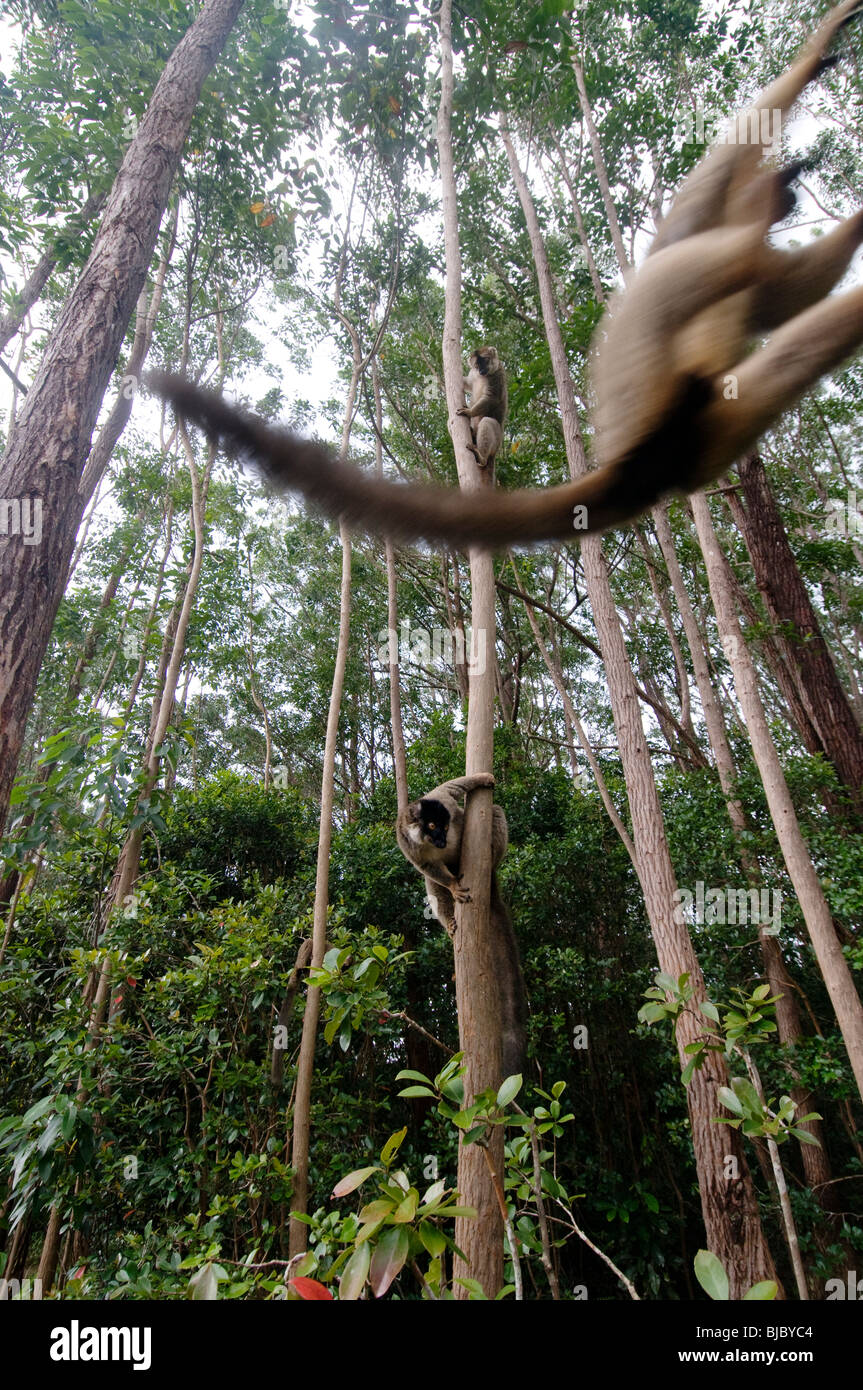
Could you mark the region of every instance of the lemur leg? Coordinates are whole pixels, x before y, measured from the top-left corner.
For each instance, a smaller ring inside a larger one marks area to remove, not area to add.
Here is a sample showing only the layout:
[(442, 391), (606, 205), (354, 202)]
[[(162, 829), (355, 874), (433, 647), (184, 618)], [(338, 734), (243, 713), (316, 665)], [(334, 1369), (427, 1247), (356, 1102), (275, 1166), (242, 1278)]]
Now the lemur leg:
[(804, 247), (789, 252), (772, 251), (766, 263), (766, 281), (755, 293), (750, 327), (753, 332), (767, 331), (784, 323), (794, 315), (808, 308), (827, 296), (846, 271), (854, 254), (863, 241), (863, 208), (828, 234), (814, 239)]
[(447, 890), (440, 887), (433, 882), (426, 875), (426, 888), (428, 901), (437, 920), (444, 928), (450, 938), (454, 936), (456, 927), (453, 898)]
[[(732, 370), (737, 380), (737, 399), (724, 399), (720, 382), (704, 414), (705, 464), (701, 484), (715, 477), (731, 462), (745, 452), (769, 426), (824, 374), (830, 372), (863, 343), (863, 286), (845, 294), (829, 298), (787, 322), (763, 348), (748, 357)], [(711, 450), (711, 440), (718, 442)]]

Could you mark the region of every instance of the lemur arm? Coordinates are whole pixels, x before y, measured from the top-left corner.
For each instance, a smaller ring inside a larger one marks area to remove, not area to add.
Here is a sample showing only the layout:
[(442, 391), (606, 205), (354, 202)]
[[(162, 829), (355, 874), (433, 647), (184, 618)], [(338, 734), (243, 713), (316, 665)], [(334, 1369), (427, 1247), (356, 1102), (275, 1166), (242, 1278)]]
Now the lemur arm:
[(493, 789), (496, 781), (491, 773), (480, 773), (451, 780), (429, 793), (427, 799), (435, 799), (436, 793), (440, 792), (447, 793), (454, 797), (462, 793), (466, 796), (473, 791), (480, 789)]

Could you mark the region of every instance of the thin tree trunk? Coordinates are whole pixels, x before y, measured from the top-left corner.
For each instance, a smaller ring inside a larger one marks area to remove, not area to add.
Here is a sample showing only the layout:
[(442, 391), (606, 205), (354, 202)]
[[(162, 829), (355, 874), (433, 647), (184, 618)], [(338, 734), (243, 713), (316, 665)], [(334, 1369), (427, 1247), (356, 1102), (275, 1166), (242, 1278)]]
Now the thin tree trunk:
[(51, 1289), (56, 1271), (60, 1247), (60, 1234), (61, 1216), (59, 1204), (55, 1203), (50, 1208), (47, 1230), (43, 1243), (37, 1274), (37, 1278), (41, 1283), (42, 1290), (46, 1292)]
[(269, 790), (271, 784), (272, 738), (269, 715), (265, 704), (259, 692), (255, 676), (254, 631), (254, 578), (251, 554), (251, 547), (246, 551), (249, 580), (248, 633), (248, 650), (247, 655), (251, 696), (255, 706), (261, 714), (264, 726), (265, 740), (264, 789)]
[[(461, 599), (461, 586), (458, 555), (454, 553), (450, 556), (443, 554), (441, 559), (445, 598), (455, 645), (454, 658), (454, 670), (460, 698), (463, 704), (468, 699), (467, 646), (463, 607)], [(452, 595), (447, 584), (448, 563), (452, 558), (453, 574)]]
[[(736, 792), (737, 774), (720, 706), (713, 688), (700, 629), (679, 567), (665, 502), (653, 510), (653, 520), (691, 655), (696, 682), (719, 780), (743, 868), (748, 882), (754, 887), (762, 881), (758, 865), (747, 848), (748, 821), (743, 806)], [(771, 995), (777, 995), (776, 1018), (779, 1040), (784, 1047), (792, 1047), (801, 1039), (803, 1032), (793, 985), (785, 965), (778, 938), (766, 931), (762, 923), (758, 933), (760, 950)], [(813, 1119), (804, 1126), (819, 1142), (818, 1147), (803, 1143), (799, 1145), (806, 1180), (822, 1204), (826, 1205), (835, 1200), (835, 1189), (830, 1183), (832, 1175), (821, 1122)], [(798, 1082), (790, 1088), (800, 1115), (819, 1109), (813, 1098)], [(792, 1064), (791, 1075), (797, 1077)]]
[[(586, 583), (601, 646), (628, 796), (640, 880), (661, 969), (676, 979), (685, 973), (695, 991), (694, 1007), (707, 997), (703, 975), (685, 926), (677, 922), (674, 907), (677, 887), (629, 660), (613, 598), (600, 538), (586, 535), (581, 542)], [(704, 1067), (695, 1071), (686, 1089), (700, 1193), (709, 1248), (721, 1259), (729, 1273), (732, 1297), (739, 1298), (754, 1282), (777, 1277), (762, 1229), (755, 1194), (739, 1133), (712, 1123), (719, 1110), (715, 1090), (728, 1082), (727, 1070), (719, 1054), (710, 1053)], [(555, 317), (547, 255), (534, 205), (505, 124), (501, 119), (501, 132), (531, 241), (547, 337), (560, 405), (564, 438), (571, 475), (576, 479), (588, 472), (574, 392), (560, 327)], [(689, 1060), (684, 1048), (700, 1033), (694, 1014), (683, 1014), (676, 1035), (681, 1067)]]
[[(808, 753), (815, 755), (823, 754), (824, 750), (817, 731), (802, 700), (780, 640), (776, 633), (767, 633), (759, 649), (786, 706), (790, 724), (797, 733)], [(763, 616), (758, 610), (730, 565), (727, 571), (734, 599), (747, 625), (754, 628), (763, 627)], [(825, 795), (823, 799), (830, 810), (834, 810), (834, 800)]]
[[(189, 470), (191, 484), (194, 551), (191, 568), (178, 620), (155, 725), (148, 740), (146, 777), (140, 800), (147, 799), (155, 786), (159, 774), (160, 758), (158, 751), (166, 735), (172, 717), (181, 666), (186, 654), (186, 634), (196, 596), (203, 561), (205, 536), (204, 521), (207, 487), (215, 456), (215, 445), (208, 446), (208, 456), (202, 478), (198, 473), (193, 451), (185, 425), (180, 424), (180, 435)], [(120, 854), (111, 887), (107, 896), (103, 921), (107, 922), (111, 910), (128, 896), (138, 877), (144, 828), (139, 825), (129, 831)]]
[(10, 306), (0, 317), (0, 353), (4, 350), (11, 339), (18, 331), (30, 310), (39, 298), (58, 261), (58, 246), (63, 240), (80, 235), (98, 215), (108, 195), (103, 191), (89, 196), (78, 212), (72, 214), (61, 233), (51, 233), (51, 245), (42, 255), (20, 290), (12, 293)]
[[(97, 615), (86, 637), (72, 674), (68, 683), (64, 703), (67, 708), (71, 708), (77, 701), (80, 694), (83, 675), (94, 656), (102, 624), (103, 619), (116, 596), (120, 581), (124, 577), (126, 566), (138, 537), (132, 537), (128, 542), (116, 563), (106, 585), (97, 611)], [(135, 520), (141, 524), (144, 519), (143, 512), (139, 512)]]
[[(335, 770), (340, 716), (349, 645), (351, 608), (351, 540), (347, 528), (340, 524), (342, 560), (338, 638), (329, 705), (323, 760), (312, 941), (311, 968), (320, 969), (326, 952), (329, 870), (335, 788)], [(311, 1108), (316, 1040), (321, 1000), (320, 987), (308, 985), (296, 1079), (291, 1158), (294, 1175), (289, 1232), (289, 1252), (291, 1257), (307, 1249), (308, 1227), (293, 1214), (306, 1214), (308, 1205)], [(347, 460), (352, 423), (362, 367), (359, 339), (354, 330), (345, 322), (353, 343), (353, 371), (344, 413), (340, 457)], [(343, 245), (341, 266), (343, 270), (347, 253), (347, 231)], [(338, 313), (340, 278), (336, 288), (336, 304)]]
[(617, 259), (623, 272), (630, 266), (624, 245), (601, 145), (588, 98), (582, 65), (573, 48), (571, 56), (571, 63), (576, 80), (581, 106), (594, 160), (594, 167)]
[[(173, 546), (173, 498), (169, 496), (165, 524), (165, 543), (154, 585), (153, 596), (146, 620), (142, 629), (138, 663), (127, 693), (123, 706), (124, 715), (127, 719), (134, 706), (146, 667), (149, 638), (154, 626), (163, 588), (166, 570)], [(104, 690), (104, 681), (97, 695), (95, 704), (100, 700)]]
[[(465, 1104), (484, 1088), (501, 1083), (502, 1035), (490, 914), (492, 791), (479, 789), (467, 798), (460, 871), (471, 889), (471, 902), (456, 905), (458, 927), (454, 939), (455, 974), (460, 1043), (465, 1055)], [(453, 99), (452, 0), (442, 0), (440, 12), (441, 91), (437, 129), (442, 194), (446, 271), (443, 359), (449, 429), (455, 449), (460, 485), (465, 492), (494, 488), (492, 468), (480, 469), (468, 450), (470, 431), (467, 419), (455, 413), (464, 403), (461, 337), (461, 261), (451, 127)], [(455, 1240), (464, 1256), (454, 1258), (455, 1276), (476, 1278), (489, 1298), (494, 1298), (503, 1280), (503, 1224), (490, 1173), (503, 1170), (503, 1130), (495, 1126), (489, 1141), (490, 1165), (478, 1145), (459, 1146), (458, 1185), (461, 1203), (477, 1208), (477, 1219), (457, 1218)], [(495, 597), (493, 559), (488, 552), (470, 550), (472, 659), (470, 664), (466, 759), (467, 775), (491, 771), (493, 760)], [(457, 1284), (455, 1299), (468, 1298), (467, 1290)]]
[(530, 597), (525, 593), (523, 597), (528, 620), (538, 648), (563, 705), (567, 721), (572, 727), (592, 771), (604, 806), (638, 874), (639, 869), (635, 848), (629, 833), (612, 800), (600, 766), (569, 695), (559, 663), (552, 658), (543, 640)]
[(673, 623), (671, 611), (666, 596), (656, 576), (652, 556), (642, 531), (639, 526), (636, 530), (636, 538), (645, 562), (649, 583), (664, 623), (677, 674), (680, 709), (680, 724), (688, 733), (693, 743), (697, 743), (695, 731), (692, 723), (689, 678), (681, 647)]
[(9, 1245), (7, 1262), (4, 1271), (4, 1277), (8, 1279), (23, 1279), (28, 1263), (28, 1259), (33, 1223), (31, 1209), (20, 1221), (15, 1228)]
[(596, 300), (603, 305), (607, 301), (599, 272), (586, 233), (579, 198), (569, 170), (567, 157), (557, 137), (555, 130), (551, 127), (549, 133), (558, 156), (560, 172), (569, 194), (580, 242), (585, 254), (585, 258)]
[(726, 571), (727, 563), (721, 551), (704, 494), (695, 494), (690, 501), (707, 567), (708, 580), (719, 627), (734, 676), (735, 686), (783, 857), (808, 930), (817, 961), (834, 1008), (861, 1096), (863, 1096), (863, 1008), (836, 933), (829, 909), (798, 822), (792, 800), (762, 706), (754, 667), (741, 632)]
[[(341, 524), (342, 565), (339, 634), (331, 691), (323, 762), (311, 964), (312, 968), (320, 968), (326, 951), (329, 866), (335, 782), (335, 763), (339, 720), (349, 644), (351, 597), (351, 545), (349, 531)], [(321, 996), (320, 987), (310, 985), (307, 992), (297, 1073), (292, 1142), (292, 1166), (294, 1173), (289, 1240), (290, 1258), (307, 1248), (308, 1226), (295, 1219), (294, 1213), (306, 1213), (308, 1204), (311, 1103), (316, 1038)], [(346, 412), (345, 432), (349, 433), (351, 416)], [(347, 444), (344, 440), (342, 457), (347, 458)]]
[[(282, 1030), (278, 1038), (279, 1042), (287, 1042), (287, 1031), (292, 1018), (294, 1001), (299, 987), (302, 971), (307, 970), (311, 962), (312, 948), (312, 938), (305, 938), (301, 944), (279, 1010), (276, 1021), (276, 1028)], [(281, 1087), (287, 1046), (278, 1046), (274, 1043), (271, 1060), (271, 1082), (274, 1087)]]
[(176, 200), (166, 239), (166, 247), (155, 274), (152, 293), (148, 301), (146, 288), (142, 288), (136, 311), (136, 324), (133, 345), (123, 371), (119, 390), (113, 406), (90, 452), (79, 486), (79, 494), (86, 505), (99, 483), (116, 446), (131, 416), (135, 393), (139, 385), (139, 377), (151, 345), (155, 325), (161, 305), (166, 277), (176, 243), (180, 200)]
[(127, 601), (118, 626), (117, 639), (96, 693), (91, 702), (91, 709), (96, 710), (113, 672), (120, 652), (124, 650), (129, 621), (134, 612), (139, 593), (145, 578), (150, 575), (150, 564), (159, 539), (160, 530), (157, 530), (146, 554), (137, 568), (137, 578)]
[(61, 312), (23, 406), (0, 469), (0, 497), (37, 500), (43, 508), (42, 544), (29, 546), (16, 537), (0, 549), (0, 823), (5, 816), (37, 680), (63, 590), (83, 506), (79, 485), (98, 412), (151, 262), (159, 227), (202, 85), (215, 64), (244, 0), (208, 0), (169, 58), (117, 176), (88, 263)]
[[(405, 745), (401, 705), (398, 629), (398, 597), (394, 547), (390, 539), (385, 538), (385, 553), (387, 580), (387, 614), (390, 709), (394, 772), (397, 795), (397, 804), (400, 812), (408, 803), (408, 792)], [(382, 432), (383, 428), (379, 362), (375, 356), (372, 367), (375, 419), (375, 464), (378, 475), (383, 476)]]
[(790, 545), (776, 502), (760, 457), (750, 454), (737, 465), (746, 505), (736, 513), (751, 560), (757, 584), (770, 617), (785, 638), (785, 650), (798, 687), (826, 755), (835, 768), (839, 779), (850, 791), (863, 810), (863, 735), (838, 676)]

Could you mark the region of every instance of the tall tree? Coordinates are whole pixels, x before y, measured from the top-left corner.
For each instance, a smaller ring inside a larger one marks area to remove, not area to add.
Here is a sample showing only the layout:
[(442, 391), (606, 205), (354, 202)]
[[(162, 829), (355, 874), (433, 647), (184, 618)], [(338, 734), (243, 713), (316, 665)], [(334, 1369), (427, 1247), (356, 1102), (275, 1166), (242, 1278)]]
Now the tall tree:
[(779, 631), (788, 662), (798, 685), (799, 693), (818, 736), (825, 757), (832, 763), (842, 784), (847, 788), (859, 809), (863, 804), (863, 735), (834, 664), (791, 547), (761, 458), (753, 453), (740, 461), (737, 468), (745, 505), (734, 508), (768, 615)]
[(0, 467), (0, 496), (38, 501), (43, 513), (42, 543), (30, 546), (17, 536), (0, 551), (0, 820), (4, 820), (38, 675), (62, 594), (84, 502), (78, 490), (98, 412), (150, 265), (162, 219), (203, 83), (217, 60), (244, 0), (209, 0), (169, 58), (113, 186), (91, 255), (53, 330)]
[[(465, 1105), (482, 1090), (501, 1083), (502, 1026), (496, 981), (498, 968), (490, 925), (492, 791), (478, 790), (467, 798), (460, 869), (465, 882), (471, 885), (471, 902), (457, 904), (457, 930), (454, 937), (455, 972), (460, 1044), (465, 1053)], [(457, 413), (464, 403), (462, 356), (462, 267), (458, 228), (458, 207), (452, 147), (452, 116), (454, 95), (451, 0), (444, 0), (439, 13), (442, 74), (437, 130), (443, 209), (446, 276), (443, 358), (449, 428), (455, 449), (461, 488), (470, 493), (494, 487), (493, 468), (481, 469), (469, 449), (469, 422)], [(455, 1257), (454, 1270), (456, 1278), (472, 1277), (492, 1299), (501, 1287), (503, 1271), (502, 1220), (494, 1179), (502, 1186), (503, 1130), (495, 1127), (485, 1150), (476, 1145), (460, 1145), (458, 1183), (461, 1202), (476, 1209), (476, 1219), (457, 1218), (456, 1242), (465, 1257)], [(471, 582), (471, 624), (474, 655), (470, 670), (466, 763), (467, 776), (492, 770), (494, 749), (494, 705), (495, 595), (493, 558), (487, 551), (471, 550), (469, 554)], [(464, 1283), (457, 1285), (456, 1298), (469, 1297)]]
[[(686, 973), (700, 1003), (708, 996), (702, 971), (686, 929), (673, 912), (677, 885), (665, 830), (664, 819), (642, 725), (634, 679), (613, 599), (601, 539), (587, 535), (582, 541), (582, 557), (588, 593), (599, 635), (626, 784), (639, 877), (661, 969), (675, 979)], [(762, 1228), (755, 1193), (739, 1136), (720, 1135), (715, 1124), (718, 1088), (729, 1083), (723, 1058), (711, 1052), (705, 1066), (693, 1073), (686, 1089), (708, 1246), (728, 1268), (734, 1296), (740, 1297), (754, 1282), (775, 1278), (773, 1260)], [(547, 253), (534, 203), (506, 124), (501, 121), (501, 132), (531, 241), (548, 344), (559, 397), (564, 438), (572, 478), (583, 476), (588, 469), (572, 380), (554, 304)], [(688, 1060), (686, 1049), (699, 1033), (693, 1015), (683, 1017), (676, 1037), (682, 1069)]]

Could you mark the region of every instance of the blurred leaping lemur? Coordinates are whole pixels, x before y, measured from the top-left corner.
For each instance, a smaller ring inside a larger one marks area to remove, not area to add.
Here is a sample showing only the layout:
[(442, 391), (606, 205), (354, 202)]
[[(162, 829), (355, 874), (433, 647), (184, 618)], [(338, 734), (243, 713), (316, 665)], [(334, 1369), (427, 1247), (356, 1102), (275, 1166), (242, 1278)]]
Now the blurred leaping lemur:
[[(691, 492), (719, 477), (795, 400), (863, 343), (863, 287), (828, 298), (863, 238), (863, 211), (797, 251), (779, 252), (766, 243), (767, 232), (789, 210), (789, 184), (798, 172), (765, 166), (760, 117), (763, 112), (787, 113), (805, 87), (836, 60), (827, 52), (838, 31), (856, 15), (862, 0), (843, 0), (826, 17), (788, 71), (767, 87), (738, 121), (747, 138), (716, 144), (682, 185), (646, 259), (612, 301), (602, 323), (592, 368), (595, 471), (567, 485), (540, 490), (462, 492), (452, 489), (388, 482), (338, 460), (323, 446), (273, 428), (178, 377), (152, 373), (150, 386), (232, 451), (253, 461), (276, 488), (303, 493), (314, 505), (356, 527), (393, 536), (491, 548), (573, 537), (574, 513), (580, 531), (601, 531), (628, 521), (670, 491)], [(498, 446), (502, 412), (480, 419), (475, 396), (466, 413), (480, 420), (471, 446), (480, 464), (489, 462)], [(752, 342), (776, 328), (767, 344), (749, 352)]]

